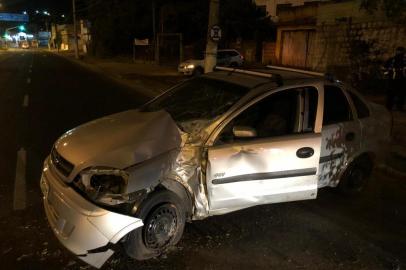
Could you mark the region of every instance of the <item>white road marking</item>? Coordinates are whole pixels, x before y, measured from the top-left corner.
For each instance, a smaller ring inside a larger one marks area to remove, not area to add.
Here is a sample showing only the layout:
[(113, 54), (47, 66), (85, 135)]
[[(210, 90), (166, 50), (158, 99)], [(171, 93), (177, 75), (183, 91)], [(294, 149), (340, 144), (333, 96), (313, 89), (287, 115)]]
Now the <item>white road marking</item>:
[(13, 209), (16, 210), (21, 210), (25, 209), (26, 205), (26, 151), (22, 147), (17, 153), (16, 172), (15, 177), (14, 190), (14, 194)]
[(31, 78), (27, 78), (27, 84), (30, 84), (31, 82)]
[(32, 73), (32, 69), (30, 67), (29, 72), (30, 73)]
[(24, 97), (23, 101), (23, 105), (21, 106), (25, 107), (28, 107), (29, 103), (29, 96), (27, 93)]

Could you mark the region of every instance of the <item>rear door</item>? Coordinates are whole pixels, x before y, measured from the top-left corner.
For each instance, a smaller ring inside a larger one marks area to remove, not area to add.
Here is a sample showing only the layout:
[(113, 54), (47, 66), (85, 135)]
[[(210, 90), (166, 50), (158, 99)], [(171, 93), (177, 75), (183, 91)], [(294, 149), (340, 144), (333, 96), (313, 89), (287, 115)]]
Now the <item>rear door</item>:
[[(317, 175), (320, 156), (321, 138), (320, 127), (321, 119), (321, 114), (317, 113), (320, 105), (318, 101), (318, 90), (312, 87), (283, 90), (264, 97), (257, 102), (253, 102), (235, 113), (220, 127), (214, 145), (208, 148), (207, 185), (210, 210), (211, 215), (222, 214), (255, 205), (317, 198)], [(233, 132), (233, 128), (242, 126), (249, 127), (256, 130), (257, 136), (248, 138), (237, 138)]]
[(320, 166), (319, 187), (330, 186), (337, 186), (340, 174), (347, 164), (350, 159), (360, 150), (362, 134), (361, 125), (354, 115), (349, 102), (349, 98), (346, 93), (339, 87), (335, 85), (325, 85), (324, 98), (324, 112), (323, 117), (322, 140)]

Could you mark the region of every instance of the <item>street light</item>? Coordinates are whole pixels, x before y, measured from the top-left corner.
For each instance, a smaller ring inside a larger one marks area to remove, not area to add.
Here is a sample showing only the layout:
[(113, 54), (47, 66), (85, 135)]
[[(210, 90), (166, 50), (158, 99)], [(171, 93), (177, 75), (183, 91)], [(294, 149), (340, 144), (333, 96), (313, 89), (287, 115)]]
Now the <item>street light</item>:
[(23, 14), (26, 15), (27, 15), (27, 11), (23, 11)]
[(26, 29), (24, 25), (18, 25), (20, 26), (16, 26), (14, 27), (8, 28), (5, 30), (6, 34), (11, 30), (14, 29), (18, 28), (20, 31), (25, 31)]

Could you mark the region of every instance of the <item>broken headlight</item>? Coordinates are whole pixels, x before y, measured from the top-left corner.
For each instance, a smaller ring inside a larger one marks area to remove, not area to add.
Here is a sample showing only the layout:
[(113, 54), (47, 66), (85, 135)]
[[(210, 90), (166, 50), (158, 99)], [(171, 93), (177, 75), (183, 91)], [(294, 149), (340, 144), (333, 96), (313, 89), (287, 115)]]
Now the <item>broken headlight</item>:
[(80, 189), (90, 199), (98, 203), (109, 205), (115, 205), (123, 203), (128, 201), (128, 195), (126, 195), (126, 192), (128, 180), (128, 174), (124, 171), (116, 169), (96, 168), (91, 168), (93, 169), (86, 170), (81, 173), (79, 178), (75, 182), (76, 187)]

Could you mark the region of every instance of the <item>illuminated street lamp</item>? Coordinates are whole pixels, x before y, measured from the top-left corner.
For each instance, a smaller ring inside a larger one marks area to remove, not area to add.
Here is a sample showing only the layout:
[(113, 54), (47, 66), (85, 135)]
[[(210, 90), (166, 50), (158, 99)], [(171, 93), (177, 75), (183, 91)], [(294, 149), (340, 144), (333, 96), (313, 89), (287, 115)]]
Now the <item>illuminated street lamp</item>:
[(17, 29), (17, 28), (22, 32), (26, 30), (25, 26), (23, 25), (18, 25), (20, 26), (16, 26), (14, 27), (8, 28), (5, 30), (5, 34), (7, 35), (9, 31), (13, 29)]
[(27, 15), (27, 11), (23, 11), (23, 14), (26, 15)]
[(39, 14), (39, 10), (36, 10), (35, 13), (38, 14)]

